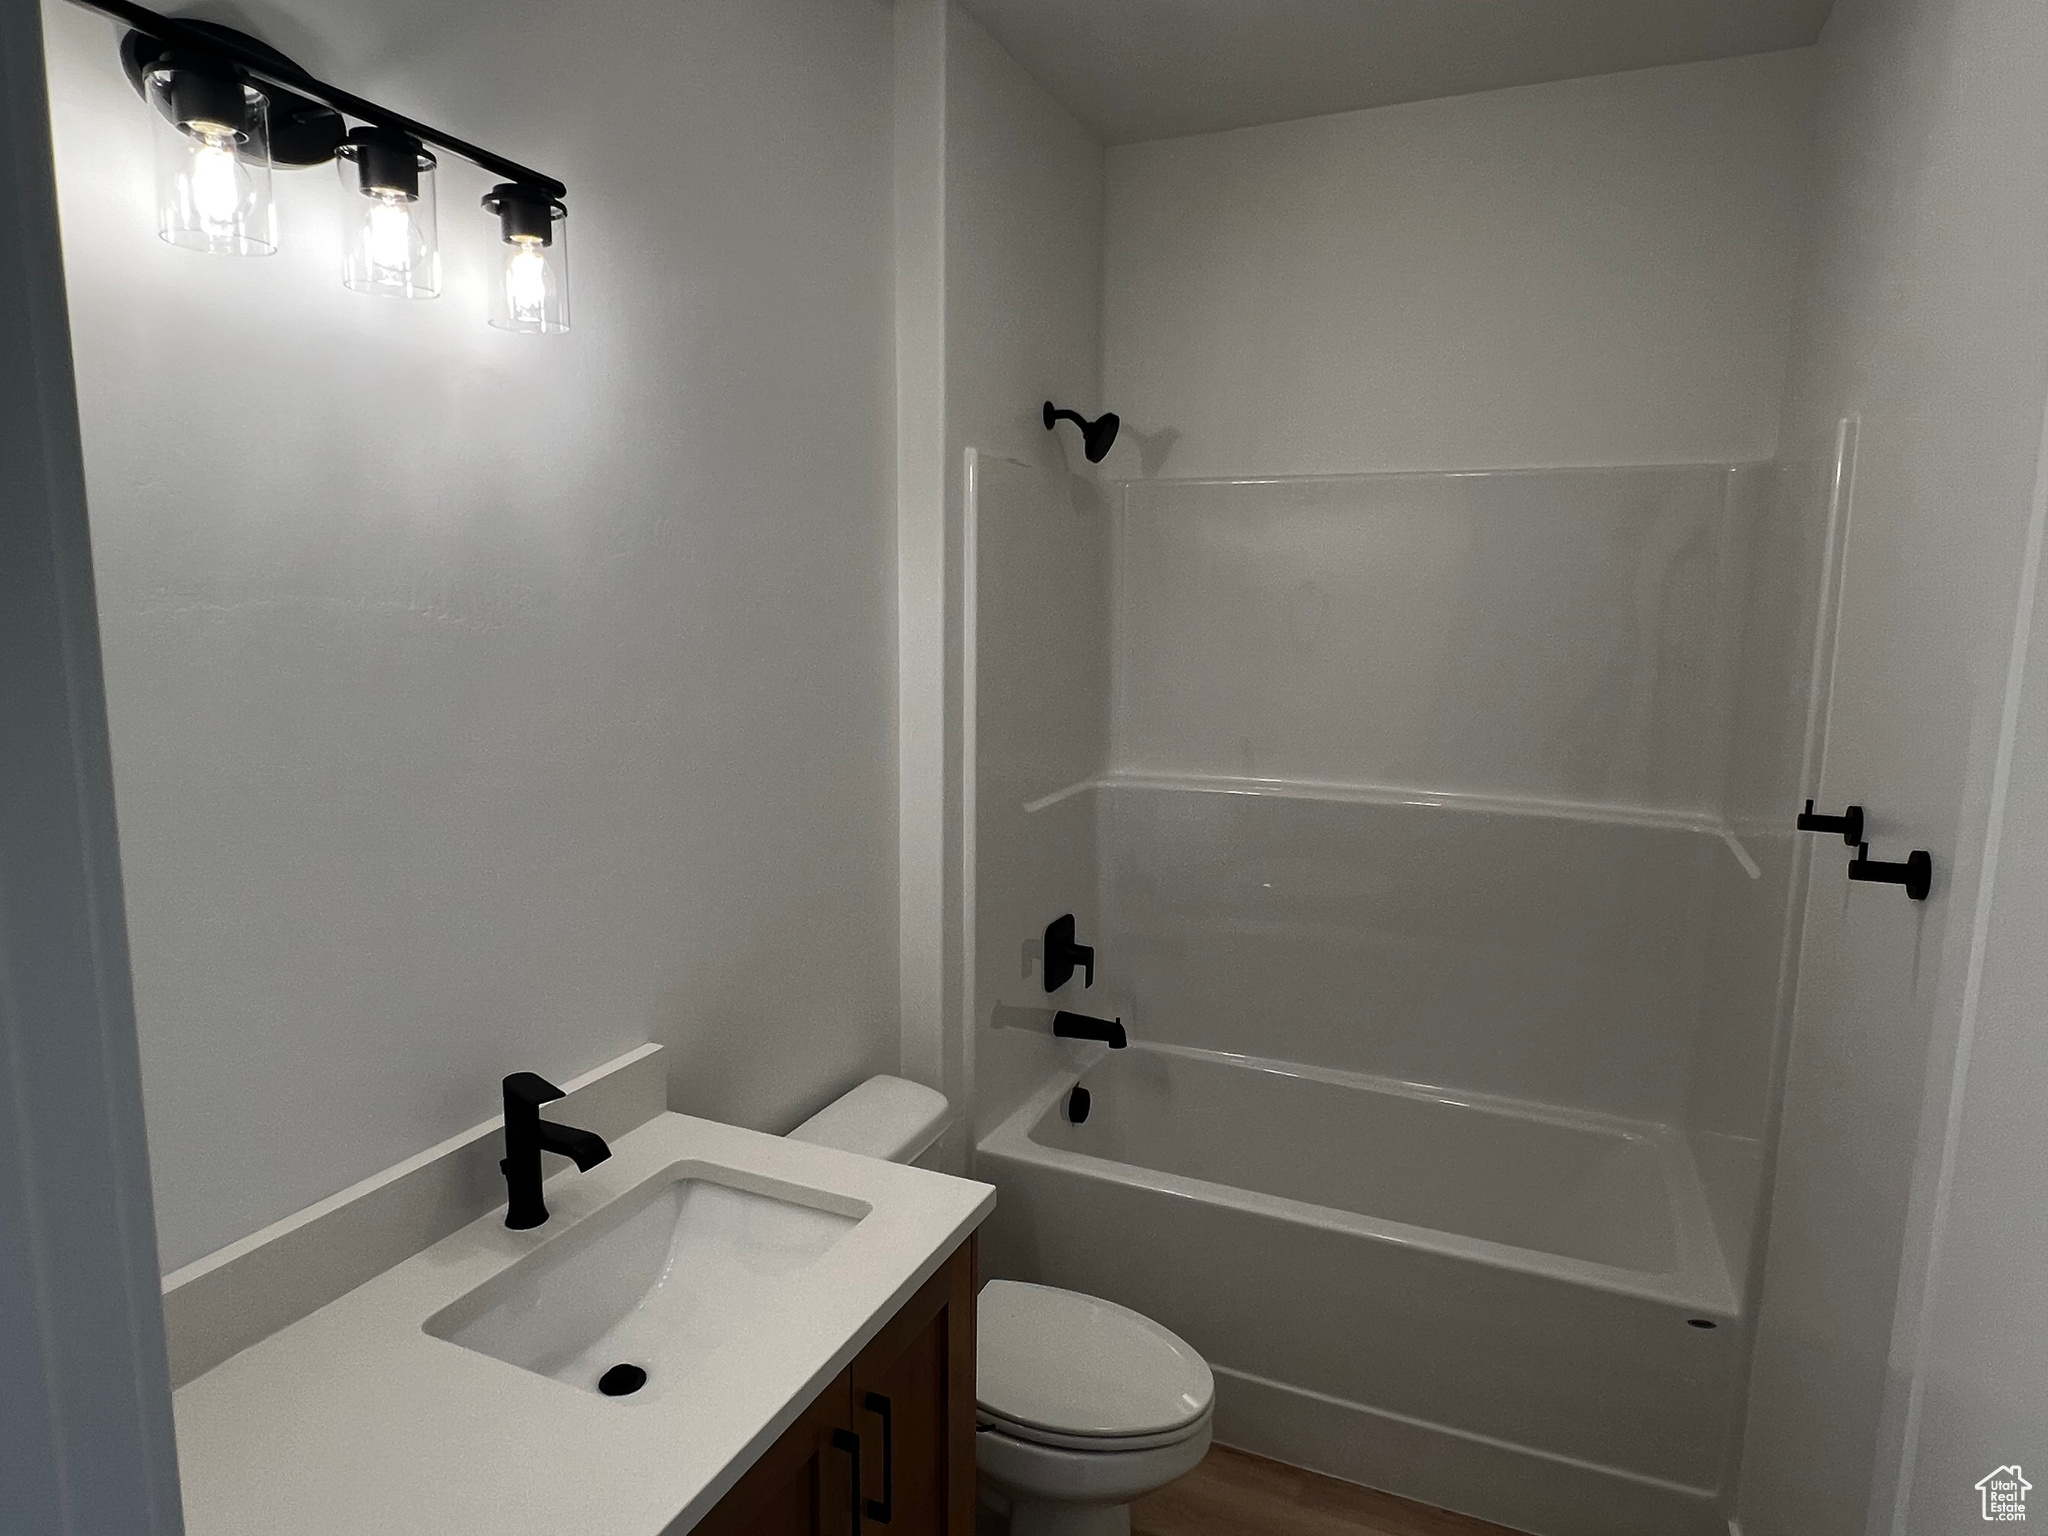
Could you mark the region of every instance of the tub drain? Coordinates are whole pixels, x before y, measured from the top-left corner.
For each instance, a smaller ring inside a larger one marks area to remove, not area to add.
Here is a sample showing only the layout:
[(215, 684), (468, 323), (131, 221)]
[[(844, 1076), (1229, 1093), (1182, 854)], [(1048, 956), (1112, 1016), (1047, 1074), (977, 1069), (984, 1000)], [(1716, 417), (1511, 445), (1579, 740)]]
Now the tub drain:
[(646, 1370), (634, 1364), (622, 1363), (609, 1368), (598, 1380), (598, 1389), (603, 1395), (614, 1397), (629, 1395), (640, 1389), (648, 1379)]

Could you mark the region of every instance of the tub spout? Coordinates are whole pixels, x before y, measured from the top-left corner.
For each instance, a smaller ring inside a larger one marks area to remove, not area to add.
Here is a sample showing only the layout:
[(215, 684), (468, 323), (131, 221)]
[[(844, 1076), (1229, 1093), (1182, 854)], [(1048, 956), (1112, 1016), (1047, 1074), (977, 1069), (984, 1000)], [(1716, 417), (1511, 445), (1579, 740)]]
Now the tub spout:
[(1120, 1019), (1110, 1021), (1062, 1010), (1054, 1014), (1053, 1034), (1061, 1038), (1092, 1040), (1108, 1044), (1113, 1050), (1127, 1047), (1127, 1035)]

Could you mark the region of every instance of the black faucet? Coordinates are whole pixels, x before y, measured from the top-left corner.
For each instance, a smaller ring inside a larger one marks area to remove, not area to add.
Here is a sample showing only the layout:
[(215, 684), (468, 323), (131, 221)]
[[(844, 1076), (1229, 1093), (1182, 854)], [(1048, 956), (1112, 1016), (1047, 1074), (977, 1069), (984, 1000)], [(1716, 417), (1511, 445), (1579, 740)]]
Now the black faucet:
[(518, 1231), (543, 1225), (550, 1217), (542, 1196), (541, 1152), (550, 1151), (573, 1158), (580, 1171), (587, 1171), (611, 1156), (607, 1143), (592, 1132), (542, 1121), (539, 1115), (540, 1105), (565, 1097), (564, 1091), (534, 1073), (518, 1071), (502, 1081), (506, 1154), (500, 1165), (507, 1183), (508, 1205), (505, 1226)]
[(1063, 1010), (1055, 1012), (1053, 1032), (1056, 1037), (1099, 1041), (1108, 1045), (1113, 1049), (1124, 1049), (1127, 1045), (1127, 1034), (1120, 1020), (1110, 1021)]

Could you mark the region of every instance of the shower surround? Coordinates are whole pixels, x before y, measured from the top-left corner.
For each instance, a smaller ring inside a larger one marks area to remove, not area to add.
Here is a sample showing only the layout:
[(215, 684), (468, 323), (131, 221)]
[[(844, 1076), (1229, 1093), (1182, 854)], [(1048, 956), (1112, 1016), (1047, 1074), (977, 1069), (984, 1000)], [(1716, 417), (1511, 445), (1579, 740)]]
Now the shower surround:
[[(1108, 487), (980, 457), (968, 466), (968, 1030), (979, 1169), (1005, 1191), (987, 1246), (992, 1273), (1078, 1286), (1132, 1305), (1185, 1335), (1219, 1368), (1219, 1436), (1248, 1448), (1539, 1531), (1715, 1530), (1746, 1351), (1752, 1234), (1770, 1100), (1793, 846), (1776, 812), (1788, 727), (1807, 697), (1797, 578), (1807, 552), (1782, 550), (1781, 502), (1818, 484), (1766, 466), (1707, 465), (1236, 481), (1146, 481)], [(1066, 910), (1097, 947), (1098, 984), (1044, 993), (1032, 940)], [(1050, 1006), (1123, 1016), (1136, 1048), (1113, 1057), (1044, 1033)], [(1077, 1080), (1095, 1099), (1084, 1127), (1061, 1110)]]

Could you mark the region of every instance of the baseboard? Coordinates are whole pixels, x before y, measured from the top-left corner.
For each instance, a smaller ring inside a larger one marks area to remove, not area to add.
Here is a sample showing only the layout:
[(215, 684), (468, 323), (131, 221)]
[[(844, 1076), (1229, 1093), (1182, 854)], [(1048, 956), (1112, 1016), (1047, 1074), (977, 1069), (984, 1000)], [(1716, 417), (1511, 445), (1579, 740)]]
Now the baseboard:
[(1484, 1437), (1218, 1366), (1214, 1436), (1220, 1443), (1331, 1476), (1541, 1536), (1730, 1536), (1715, 1490), (1687, 1487)]
[[(238, 1352), (314, 1311), (484, 1214), (505, 1200), (500, 1168), (502, 1117), (494, 1118), (163, 1277), (164, 1314), (173, 1386), (182, 1386)], [(548, 1114), (613, 1140), (666, 1110), (666, 1068), (659, 1045), (649, 1043), (565, 1084), (566, 1098), (549, 1107)]]

